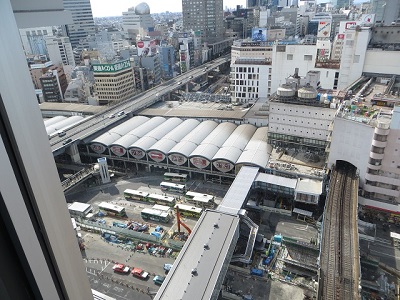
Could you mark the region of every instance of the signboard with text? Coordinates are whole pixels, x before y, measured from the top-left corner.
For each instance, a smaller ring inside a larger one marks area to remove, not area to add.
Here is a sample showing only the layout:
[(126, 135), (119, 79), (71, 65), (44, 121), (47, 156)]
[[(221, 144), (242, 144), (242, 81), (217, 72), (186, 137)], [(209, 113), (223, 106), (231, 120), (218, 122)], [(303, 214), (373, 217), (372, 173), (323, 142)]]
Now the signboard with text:
[(182, 155), (178, 154), (171, 154), (170, 156), (169, 154), (169, 159), (175, 164), (177, 165), (181, 165), (185, 163), (186, 163), (187, 159), (187, 158)]
[(96, 73), (107, 73), (116, 72), (130, 68), (131, 66), (130, 60), (123, 60), (125, 61), (120, 61), (116, 63), (110, 64), (93, 64), (93, 72)]
[(329, 38), (331, 33), (331, 22), (330, 20), (326, 20), (324, 21), (320, 21), (319, 24), (317, 34), (317, 38)]

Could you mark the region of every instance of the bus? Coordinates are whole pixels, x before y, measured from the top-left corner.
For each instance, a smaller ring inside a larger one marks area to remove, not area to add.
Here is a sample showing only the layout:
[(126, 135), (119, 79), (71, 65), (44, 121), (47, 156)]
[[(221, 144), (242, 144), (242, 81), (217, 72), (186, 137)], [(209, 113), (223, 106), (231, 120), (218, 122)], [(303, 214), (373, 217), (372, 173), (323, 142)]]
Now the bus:
[(165, 205), (172, 207), (175, 205), (175, 198), (168, 196), (161, 195), (157, 194), (151, 194), (147, 196), (147, 201), (158, 204)]
[(171, 173), (164, 173), (164, 180), (166, 181), (170, 181), (185, 182), (189, 179), (188, 178), (187, 174)]
[(99, 210), (109, 213), (110, 213), (116, 216), (122, 217), (126, 217), (126, 215), (125, 208), (120, 206), (115, 205), (110, 203), (104, 202), (103, 202), (98, 205)]
[(171, 213), (171, 207), (157, 204), (156, 204), (151, 208), (153, 209), (165, 212), (169, 214)]
[(170, 214), (164, 211), (159, 210), (151, 208), (146, 208), (141, 211), (141, 217), (145, 220), (152, 220), (154, 221), (168, 223), (170, 219)]
[(162, 191), (166, 191), (178, 193), (184, 194), (186, 191), (186, 185), (182, 184), (178, 184), (170, 182), (161, 182), (160, 187)]
[(143, 201), (147, 201), (146, 199), (149, 194), (148, 192), (138, 191), (139, 190), (126, 189), (124, 192), (124, 196), (126, 200), (134, 200)]
[(182, 216), (197, 218), (198, 218), (201, 216), (203, 209), (201, 208), (196, 207), (188, 205), (178, 204), (176, 204), (174, 208), (179, 207), (179, 211)]
[(185, 194), (186, 200), (189, 203), (196, 206), (204, 208), (214, 208), (215, 206), (215, 197), (211, 195), (198, 193), (189, 191)]

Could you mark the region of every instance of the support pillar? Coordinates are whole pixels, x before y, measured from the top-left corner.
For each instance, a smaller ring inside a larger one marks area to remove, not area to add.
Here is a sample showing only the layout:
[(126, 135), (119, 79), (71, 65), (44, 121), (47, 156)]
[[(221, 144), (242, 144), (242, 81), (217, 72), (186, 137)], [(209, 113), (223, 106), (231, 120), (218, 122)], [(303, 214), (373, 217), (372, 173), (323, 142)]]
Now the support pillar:
[(77, 163), (81, 163), (81, 160), (77, 146), (77, 144), (73, 143), (66, 149), (66, 153), (69, 155), (70, 155), (72, 162)]
[(188, 93), (189, 91), (189, 85), (187, 82), (185, 85), (185, 92)]

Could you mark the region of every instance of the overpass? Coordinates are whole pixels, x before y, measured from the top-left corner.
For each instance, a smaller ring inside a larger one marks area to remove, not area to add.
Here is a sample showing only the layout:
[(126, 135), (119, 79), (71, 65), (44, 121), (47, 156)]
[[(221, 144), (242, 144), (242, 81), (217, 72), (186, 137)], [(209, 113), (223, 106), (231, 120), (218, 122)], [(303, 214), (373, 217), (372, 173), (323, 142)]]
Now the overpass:
[[(230, 54), (216, 59), (201, 66), (191, 70), (149, 90), (134, 96), (129, 99), (116, 104), (93, 116), (85, 119), (64, 131), (66, 132), (66, 136), (60, 137), (56, 136), (50, 139), (50, 143), (54, 157), (64, 152), (66, 147), (70, 147), (72, 144), (70, 155), (73, 157), (77, 155), (76, 142), (88, 137), (96, 134), (101, 131), (118, 124), (132, 116), (132, 114), (153, 104), (161, 100), (165, 97), (169, 97), (170, 93), (182, 88), (183, 86), (187, 86), (191, 81), (203, 76), (207, 76), (208, 72), (226, 63), (230, 62)], [(110, 115), (115, 114), (121, 111), (125, 111), (124, 115), (119, 117), (109, 118)]]

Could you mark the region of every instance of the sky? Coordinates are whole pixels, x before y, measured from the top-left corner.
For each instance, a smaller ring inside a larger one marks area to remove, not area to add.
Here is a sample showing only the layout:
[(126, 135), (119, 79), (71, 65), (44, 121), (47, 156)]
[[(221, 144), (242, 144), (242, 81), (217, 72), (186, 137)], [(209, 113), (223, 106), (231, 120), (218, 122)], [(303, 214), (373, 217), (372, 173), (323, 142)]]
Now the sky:
[[(122, 16), (122, 12), (133, 6), (137, 5), (144, 1), (120, 0), (91, 0), (92, 12), (94, 17), (118, 16)], [(167, 11), (174, 12), (182, 12), (182, 0), (147, 0), (146, 2), (150, 7), (150, 13), (158, 13)], [(223, 3), (224, 7), (233, 8), (237, 5), (245, 6), (247, 0), (224, 0)]]

